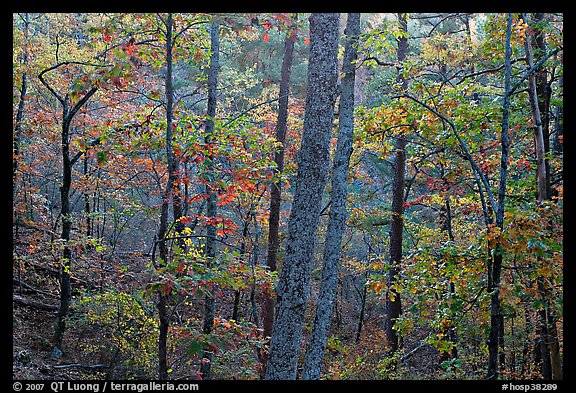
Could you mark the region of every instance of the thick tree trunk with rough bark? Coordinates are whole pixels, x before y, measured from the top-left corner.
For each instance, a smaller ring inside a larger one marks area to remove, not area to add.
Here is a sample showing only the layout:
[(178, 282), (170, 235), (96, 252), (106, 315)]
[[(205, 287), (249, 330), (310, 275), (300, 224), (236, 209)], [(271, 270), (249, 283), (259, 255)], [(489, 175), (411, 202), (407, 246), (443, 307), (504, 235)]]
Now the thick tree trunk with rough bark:
[(288, 224), (288, 233), (285, 256), (277, 289), (277, 303), (265, 379), (291, 380), (296, 379), (298, 358), (306, 308), (309, 294), (309, 285), (323, 190), (325, 185), (329, 158), (329, 144), (332, 133), (338, 74), (337, 63), (339, 20), (340, 13), (313, 13), (310, 17), (310, 50), (307, 81), (307, 91), (301, 149), (298, 158), (298, 171), (296, 180), (293, 204)]
[(355, 63), (357, 56), (356, 42), (360, 31), (360, 13), (349, 13), (345, 30), (346, 42), (342, 70), (341, 93), (339, 107), (339, 132), (332, 173), (331, 205), (324, 249), (322, 278), (311, 337), (307, 348), (302, 379), (319, 379), (321, 371), (336, 291), (341, 254), (341, 247), (342, 239), (348, 214), (346, 209), (347, 195), (347, 175), (352, 148), (354, 125), (354, 97)]

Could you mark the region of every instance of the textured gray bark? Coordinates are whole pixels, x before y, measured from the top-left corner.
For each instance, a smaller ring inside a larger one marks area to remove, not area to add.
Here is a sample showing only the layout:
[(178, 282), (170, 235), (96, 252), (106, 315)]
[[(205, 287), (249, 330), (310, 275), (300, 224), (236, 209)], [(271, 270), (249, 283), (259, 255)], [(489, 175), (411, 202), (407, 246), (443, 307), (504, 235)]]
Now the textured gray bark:
[(307, 91), (301, 149), (298, 158), (298, 171), (295, 185), (294, 200), (288, 224), (288, 234), (284, 261), (277, 290), (277, 303), (265, 379), (296, 380), (297, 365), (306, 308), (309, 292), (310, 275), (318, 225), (322, 193), (325, 185), (329, 158), (329, 143), (332, 132), (338, 75), (337, 64), (339, 13), (313, 13), (310, 17), (310, 50), (307, 80)]
[(301, 379), (319, 379), (327, 341), (328, 332), (338, 280), (338, 273), (341, 255), (341, 244), (346, 222), (348, 215), (346, 208), (347, 194), (347, 185), (346, 180), (352, 148), (354, 125), (354, 96), (355, 62), (357, 58), (357, 50), (355, 44), (360, 31), (360, 13), (349, 13), (345, 32), (347, 41), (345, 49), (342, 69), (341, 94), (339, 106), (339, 125), (338, 140), (334, 160), (332, 176), (331, 205), (324, 249), (322, 278), (317, 306), (310, 341), (308, 345)]

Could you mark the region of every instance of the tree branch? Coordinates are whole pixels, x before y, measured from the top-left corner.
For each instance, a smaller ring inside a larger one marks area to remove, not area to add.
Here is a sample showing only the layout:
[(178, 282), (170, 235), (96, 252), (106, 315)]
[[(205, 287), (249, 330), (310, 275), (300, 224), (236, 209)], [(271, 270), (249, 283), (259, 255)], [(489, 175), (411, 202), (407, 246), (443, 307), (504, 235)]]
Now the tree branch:
[(402, 94), (404, 95), (395, 96), (391, 98), (400, 98), (404, 97), (410, 99), (424, 107), (448, 124), (451, 128), (461, 147), (464, 151), (467, 159), (470, 163), (474, 172), (476, 172), (481, 179), (483, 183), (487, 193), (491, 206), (492, 204), (493, 211), (498, 211), (496, 204), (494, 200), (493, 194), (489, 185), (487, 178), (478, 166), (471, 154), (466, 145), (459, 135), (456, 127), (454, 123), (449, 119), (427, 104), (414, 97), (407, 94)]
[(510, 97), (518, 87), (529, 77), (537, 70), (552, 56), (558, 53), (562, 48), (560, 47), (551, 51), (544, 56), (536, 63), (535, 63), (533, 67), (529, 68), (526, 72), (507, 93)]

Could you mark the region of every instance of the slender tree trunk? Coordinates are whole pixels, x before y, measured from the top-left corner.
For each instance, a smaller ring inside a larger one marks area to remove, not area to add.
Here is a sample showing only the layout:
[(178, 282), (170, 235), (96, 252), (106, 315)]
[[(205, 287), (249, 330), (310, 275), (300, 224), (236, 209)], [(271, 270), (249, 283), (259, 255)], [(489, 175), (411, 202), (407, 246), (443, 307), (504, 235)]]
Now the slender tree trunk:
[[(542, 134), (544, 149), (544, 157), (546, 180), (546, 199), (551, 200), (555, 190), (551, 186), (551, 171), (550, 162), (547, 157), (551, 150), (550, 141), (550, 100), (552, 92), (550, 84), (547, 77), (548, 73), (545, 67), (541, 67), (535, 72), (536, 86), (536, 92), (538, 108), (541, 116), (542, 130)], [(551, 379), (556, 380), (562, 379), (562, 365), (556, 325), (556, 320), (549, 307), (547, 314), (548, 337), (551, 368)], [(541, 25), (544, 21), (544, 13), (534, 13), (535, 20), (534, 33), (536, 48), (535, 58), (546, 53), (546, 37)]]
[[(538, 343), (540, 349), (541, 367), (542, 375), (545, 380), (552, 380), (552, 368), (549, 343), (548, 324), (547, 309), (543, 306), (537, 311), (538, 321), (538, 326), (537, 330), (539, 334)], [(537, 285), (542, 299), (547, 299), (547, 295), (543, 278), (541, 277), (537, 277)]]
[[(288, 111), (289, 85), (295, 41), (295, 37), (294, 30), (288, 30), (285, 40), (284, 51), (281, 73), (278, 114), (275, 132), (275, 139), (282, 144), (275, 153), (274, 160), (276, 164), (275, 175), (280, 175), (284, 168), (284, 151), (285, 151)], [(277, 267), (277, 257), (279, 246), (279, 230), (281, 199), (281, 181), (277, 180), (271, 187), (268, 235), (268, 244), (267, 265), (270, 271), (276, 271)], [(264, 294), (263, 319), (263, 337), (271, 337), (274, 315), (274, 299), (270, 296)], [(267, 358), (267, 353), (263, 354), (262, 375), (265, 375)], [(297, 15), (293, 14), (293, 20), (297, 20)]]
[(301, 150), (298, 159), (298, 171), (295, 185), (294, 200), (288, 224), (288, 235), (285, 256), (277, 289), (277, 302), (265, 379), (296, 379), (298, 358), (306, 308), (309, 294), (309, 284), (321, 205), (321, 199), (326, 180), (330, 138), (332, 133), (338, 74), (337, 64), (339, 13), (313, 13), (310, 17), (310, 54), (309, 58), (307, 92)]
[[(536, 145), (538, 192), (537, 200), (540, 203), (551, 198), (551, 193), (548, 161), (545, 154), (549, 151), (549, 139), (548, 114), (544, 120), (541, 115), (540, 106), (544, 105), (545, 113), (548, 113), (549, 95), (547, 89), (546, 70), (542, 68), (528, 78), (529, 85), (528, 92), (534, 126), (534, 134)], [(551, 353), (547, 308), (538, 309), (540, 336), (540, 342), (542, 358), (542, 373), (544, 378), (548, 380), (553, 379), (553, 373), (552, 362), (556, 366), (560, 365), (559, 352)], [(524, 42), (527, 64), (530, 69), (534, 66), (531, 42), (532, 34), (528, 34)], [(549, 300), (543, 278), (537, 277), (538, 287), (544, 300)], [(545, 49), (544, 39), (541, 31), (536, 36), (536, 42), (540, 50)], [(542, 22), (544, 14), (537, 14), (537, 21)], [(554, 373), (559, 375), (559, 370), (555, 368)], [(554, 344), (554, 349), (558, 349), (559, 345)], [(527, 22), (526, 16), (522, 14), (523, 19)], [(541, 258), (537, 258), (541, 264)], [(551, 360), (552, 355), (555, 361)], [(546, 129), (546, 135), (543, 134)]]
[(341, 254), (341, 244), (348, 213), (346, 209), (347, 197), (347, 175), (352, 148), (354, 125), (354, 99), (355, 61), (357, 57), (356, 43), (360, 30), (360, 13), (349, 13), (345, 30), (346, 42), (342, 70), (341, 93), (339, 107), (339, 132), (332, 173), (331, 205), (324, 249), (322, 278), (311, 337), (307, 348), (302, 379), (319, 379), (321, 371), (336, 291)]
[[(449, 353), (444, 353), (440, 355), (440, 362), (446, 361), (450, 359), (456, 359), (458, 356), (456, 345), (457, 341), (456, 336), (456, 326), (449, 326), (443, 333), (449, 337), (449, 340), (455, 345)], [(447, 195), (444, 202), (445, 222), (445, 228), (447, 232), (449, 240), (453, 243), (455, 240), (452, 228), (452, 215), (450, 201), (449, 196)], [(448, 288), (451, 297), (454, 297), (456, 292), (454, 282), (450, 281)], [(450, 320), (454, 320), (454, 316), (452, 316)]]
[[(528, 78), (528, 91), (530, 104), (534, 126), (534, 136), (536, 149), (537, 173), (538, 194), (537, 198), (539, 203), (543, 202), (547, 197), (548, 192), (547, 181), (545, 156), (545, 152), (543, 132), (543, 124), (538, 100), (537, 87), (537, 83), (535, 73), (532, 73)], [(530, 69), (534, 66), (531, 44), (531, 34), (528, 34), (524, 42), (525, 51), (527, 64)]]
[(505, 346), (505, 318), (504, 313), (503, 315), (501, 311), (500, 315), (498, 339), (499, 347), (499, 365), (500, 371), (504, 371), (505, 370), (506, 360), (506, 355), (504, 350)]
[[(168, 178), (163, 198), (158, 236), (161, 264), (166, 265), (169, 259), (167, 243), (165, 239), (168, 231), (168, 223), (169, 207), (173, 192), (175, 174), (173, 170), (172, 131), (173, 103), (172, 70), (172, 14), (168, 13), (165, 23), (166, 29), (166, 42), (165, 46), (166, 60), (165, 92), (166, 102), (166, 150), (168, 173)], [(167, 348), (168, 332), (170, 323), (169, 312), (169, 305), (170, 295), (169, 290), (167, 292), (159, 291), (157, 306), (159, 314), (158, 366), (159, 380), (168, 380)]]
[(366, 282), (368, 278), (368, 272), (366, 272), (363, 288), (361, 300), (361, 308), (359, 317), (358, 322), (356, 336), (355, 340), (357, 344), (360, 340), (361, 334), (363, 328), (364, 320), (365, 310), (367, 295), (367, 291), (368, 287), (366, 284)]
[[(22, 124), (26, 102), (26, 98), (28, 82), (28, 73), (25, 71), (22, 72), (22, 82), (13, 133), (13, 181), (12, 198), (15, 203), (15, 199), (18, 181), (18, 168), (21, 152), (21, 136)], [(22, 58), (22, 63), (25, 68), (28, 63), (28, 35), (30, 19), (29, 18), (29, 13), (25, 13), (23, 30), (24, 38), (24, 48)], [(14, 238), (17, 239), (19, 235), (19, 218), (18, 215), (14, 221), (15, 227)]]
[[(552, 146), (552, 151), (555, 156), (560, 156), (563, 151), (563, 145), (560, 141), (559, 137), (563, 136), (563, 109), (562, 105), (558, 105), (555, 109), (554, 134)], [(559, 79), (559, 88), (563, 90), (563, 75)]]
[(68, 314), (71, 297), (71, 286), (70, 271), (72, 256), (72, 252), (69, 244), (71, 232), (72, 222), (70, 206), (70, 195), (72, 168), (69, 149), (69, 127), (70, 125), (68, 104), (66, 103), (63, 107), (63, 117), (61, 137), (62, 159), (62, 183), (60, 189), (62, 227), (61, 235), (60, 237), (63, 242), (63, 261), (61, 265), (60, 280), (60, 306), (58, 312), (55, 332), (54, 337), (54, 345), (60, 349), (62, 345), (62, 341), (66, 325), (65, 320)]
[[(488, 290), (490, 294), (490, 330), (488, 342), (489, 357), (487, 379), (497, 379), (499, 375), (499, 353), (504, 349), (500, 347), (502, 343), (499, 337), (501, 330), (500, 326), (502, 322), (501, 313), (501, 308), (499, 296), (501, 271), (503, 260), (503, 249), (498, 241), (494, 250), (489, 273)], [(504, 101), (502, 109), (501, 152), (500, 174), (498, 194), (498, 201), (496, 215), (496, 225), (503, 234), (504, 226), (504, 214), (506, 189), (508, 166), (508, 156), (509, 142), (508, 138), (511, 78), (511, 46), (512, 14), (508, 14), (507, 23), (505, 49), (505, 74)]]
[[(91, 210), (90, 205), (90, 194), (86, 191), (83, 196), (84, 198), (84, 205), (86, 217), (86, 236), (91, 238), (92, 234)], [(83, 166), (83, 174), (86, 178), (88, 175), (88, 158), (84, 155)]]
[[(217, 92), (219, 61), (219, 25), (217, 21), (213, 21), (211, 27), (210, 33), (211, 39), (211, 50), (210, 63), (208, 71), (208, 92), (207, 115), (204, 140), (207, 145), (213, 142), (214, 138), (216, 109), (217, 107)], [(216, 194), (212, 187), (212, 182), (215, 178), (214, 157), (210, 154), (206, 159), (206, 175), (210, 180), (206, 186), (206, 192), (209, 196), (207, 202), (207, 215), (208, 219), (217, 217)], [(203, 334), (211, 334), (213, 330), (215, 309), (214, 300), (214, 287), (211, 294), (205, 296), (205, 312), (203, 324)], [(212, 225), (208, 225), (206, 235), (205, 252), (208, 269), (212, 267), (216, 256), (216, 227)], [(203, 352), (200, 370), (203, 379), (208, 380), (212, 378), (211, 373), (211, 367), (212, 353), (207, 347)]]
[(551, 378), (554, 380), (561, 380), (563, 377), (562, 362), (560, 354), (560, 348), (557, 325), (557, 319), (549, 307), (547, 315), (548, 321), (548, 335), (549, 345), (551, 360)]
[[(544, 154), (544, 158), (546, 185), (546, 200), (552, 196), (551, 191), (550, 163), (546, 156), (550, 151), (550, 107), (551, 87), (548, 81), (547, 71), (545, 67), (540, 67), (534, 74), (538, 107), (540, 113), (542, 133), (542, 138)], [(535, 51), (531, 56), (537, 58), (546, 54), (546, 46), (545, 35), (540, 25), (544, 22), (544, 13), (535, 13), (534, 15), (536, 26), (534, 26), (535, 34), (534, 32)], [(530, 44), (529, 39), (525, 39), (525, 47)], [(528, 38), (532, 34), (528, 34)]]
[[(386, 310), (386, 319), (385, 328), (388, 345), (388, 353), (391, 355), (397, 352), (399, 348), (400, 340), (396, 329), (394, 328), (396, 319), (400, 317), (401, 311), (401, 304), (400, 293), (396, 290), (394, 286), (399, 276), (401, 267), (402, 255), (404, 200), (404, 185), (406, 153), (406, 136), (402, 133), (396, 137), (395, 151), (394, 177), (392, 203), (392, 214), (390, 226), (390, 244), (389, 248), (390, 256), (390, 266), (387, 281)], [(400, 63), (404, 61), (408, 50), (408, 44), (407, 37), (402, 37), (398, 38), (398, 45), (397, 56)], [(398, 19), (404, 32), (407, 32), (407, 25), (406, 14), (399, 14)], [(402, 83), (404, 90), (406, 87), (406, 83), (403, 77), (399, 74), (399, 79)]]
[[(251, 211), (247, 216), (243, 223), (242, 235), (242, 239), (240, 245), (240, 249), (239, 251), (246, 265), (249, 265), (250, 261), (250, 255), (246, 251), (246, 244), (248, 237), (249, 221), (252, 214)], [(241, 295), (241, 290), (235, 290), (234, 295), (233, 310), (231, 319), (238, 320), (239, 316), (239, 311)]]
[[(24, 111), (26, 103), (26, 98), (28, 82), (28, 75), (26, 71), (22, 71), (22, 83), (16, 115), (13, 138), (13, 180), (15, 180), (18, 167), (18, 163), (20, 151), (20, 146), (22, 123), (24, 116)], [(22, 63), (25, 68), (28, 63), (28, 33), (30, 20), (29, 19), (29, 13), (25, 13), (23, 30), (24, 38), (24, 48), (22, 58)]]
[(70, 107), (70, 101), (68, 93), (63, 97), (51, 87), (49, 83), (43, 78), (45, 74), (60, 67), (63, 63), (45, 69), (37, 75), (41, 82), (54, 96), (60, 103), (62, 108), (61, 150), (62, 154), (62, 185), (60, 186), (62, 230), (60, 238), (63, 244), (63, 256), (61, 261), (60, 282), (60, 306), (57, 315), (53, 339), (53, 343), (56, 348), (62, 347), (62, 341), (66, 326), (66, 319), (68, 314), (71, 297), (71, 286), (70, 271), (72, 263), (72, 252), (69, 242), (71, 238), (72, 222), (70, 202), (70, 193), (72, 181), (72, 168), (74, 164), (81, 156), (80, 153), (71, 158), (70, 151), (70, 128), (72, 120), (77, 113), (96, 92), (98, 88), (93, 86), (74, 106)]

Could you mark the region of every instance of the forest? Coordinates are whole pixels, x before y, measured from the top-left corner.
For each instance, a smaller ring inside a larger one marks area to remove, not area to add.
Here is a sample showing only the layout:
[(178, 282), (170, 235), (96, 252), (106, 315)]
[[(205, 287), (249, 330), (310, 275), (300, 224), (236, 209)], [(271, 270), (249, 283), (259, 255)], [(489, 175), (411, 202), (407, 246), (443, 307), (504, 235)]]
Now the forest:
[(563, 259), (563, 13), (239, 13), (13, 13), (12, 166), (12, 347), (14, 380), (512, 380), (556, 381), (564, 379)]

